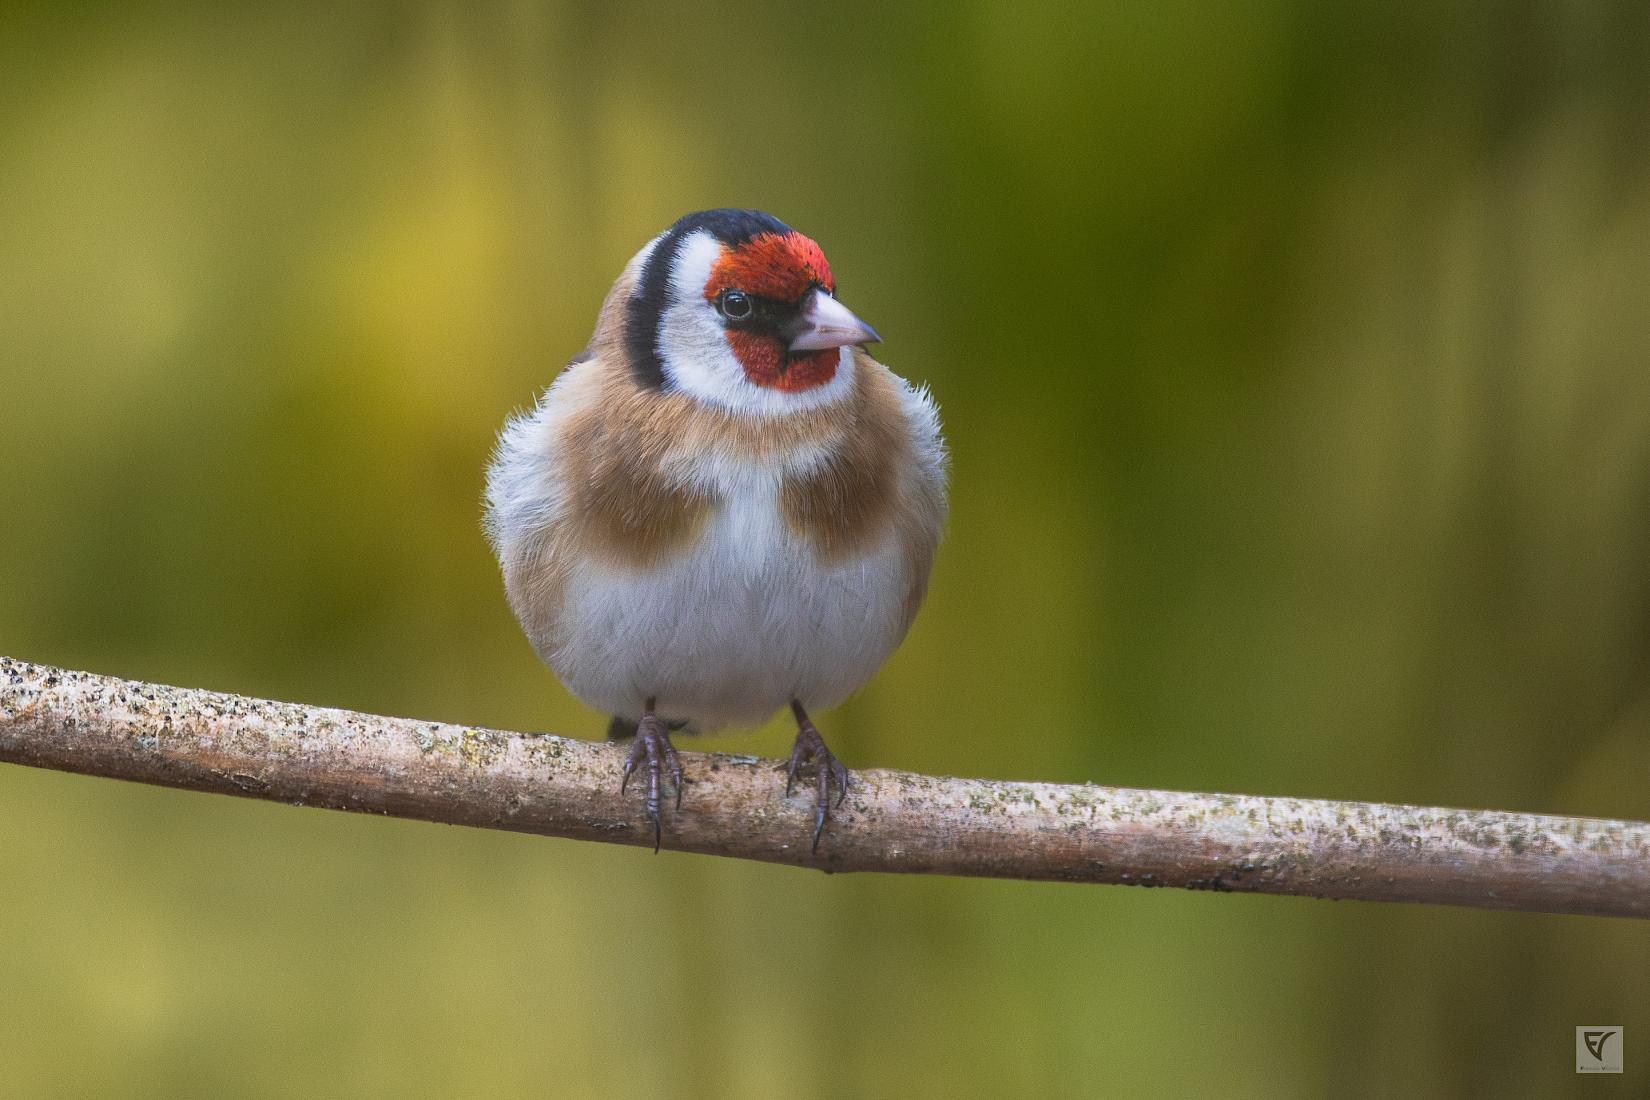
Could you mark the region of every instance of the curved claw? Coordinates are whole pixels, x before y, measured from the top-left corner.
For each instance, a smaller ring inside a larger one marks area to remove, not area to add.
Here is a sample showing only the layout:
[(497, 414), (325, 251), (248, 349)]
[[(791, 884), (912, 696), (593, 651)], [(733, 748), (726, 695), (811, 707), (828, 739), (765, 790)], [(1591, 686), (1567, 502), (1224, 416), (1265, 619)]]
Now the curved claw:
[(647, 782), (644, 800), (645, 812), (655, 831), (655, 853), (660, 851), (662, 844), (662, 823), (660, 811), (661, 774), (666, 765), (675, 787), (675, 805), (680, 810), (684, 780), (679, 758), (670, 740), (664, 724), (649, 710), (638, 723), (630, 754), (622, 770), (621, 794), (626, 792), (629, 780), (636, 770), (645, 763), (647, 770)]
[(821, 736), (799, 704), (792, 704), (799, 724), (798, 734), (789, 760), (780, 767), (787, 773), (786, 797), (792, 794), (799, 769), (810, 758), (815, 764), (815, 825), (812, 836), (812, 850), (816, 853), (833, 804), (829, 791), (833, 781), (838, 789), (834, 807), (841, 808), (851, 783), (849, 771), (829, 750)]

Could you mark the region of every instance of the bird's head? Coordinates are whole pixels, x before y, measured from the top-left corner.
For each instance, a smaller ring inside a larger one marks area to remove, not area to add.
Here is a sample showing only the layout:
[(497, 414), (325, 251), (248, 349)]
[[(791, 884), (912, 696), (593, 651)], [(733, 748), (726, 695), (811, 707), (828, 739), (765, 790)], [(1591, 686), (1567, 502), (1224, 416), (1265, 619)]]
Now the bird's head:
[(632, 263), (636, 278), (624, 314), (626, 354), (633, 374), (643, 387), (681, 390), (695, 398), (733, 411), (773, 415), (839, 400), (851, 383), (853, 346), (878, 341), (878, 334), (835, 299), (835, 280), (818, 244), (767, 214), (749, 210), (720, 209), (687, 215), (648, 244)]

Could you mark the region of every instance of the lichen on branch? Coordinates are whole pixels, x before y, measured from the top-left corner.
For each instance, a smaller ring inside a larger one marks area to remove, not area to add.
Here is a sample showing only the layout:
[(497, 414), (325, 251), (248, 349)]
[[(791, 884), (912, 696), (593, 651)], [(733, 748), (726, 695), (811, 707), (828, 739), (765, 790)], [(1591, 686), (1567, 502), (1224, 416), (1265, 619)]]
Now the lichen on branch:
[[(680, 812), (666, 810), (665, 848), (827, 870), (943, 874), (1434, 903), (1517, 910), (1650, 918), (1650, 824), (1476, 810), (938, 777), (861, 769), (817, 852), (811, 850), (812, 791), (801, 783), (789, 798), (772, 762), (749, 756), (682, 753), (687, 787)], [(0, 657), (0, 762), (320, 807), (650, 847), (654, 836), (637, 795), (618, 789), (624, 750), (609, 744), (373, 715), (116, 679)]]

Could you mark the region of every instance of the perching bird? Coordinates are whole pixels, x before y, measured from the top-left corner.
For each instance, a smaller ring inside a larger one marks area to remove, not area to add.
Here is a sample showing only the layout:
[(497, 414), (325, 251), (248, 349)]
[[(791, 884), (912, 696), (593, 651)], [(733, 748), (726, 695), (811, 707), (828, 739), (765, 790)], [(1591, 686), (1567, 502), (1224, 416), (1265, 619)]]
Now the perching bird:
[(661, 770), (668, 770), (680, 809), (683, 775), (669, 732), (759, 725), (787, 705), (799, 725), (785, 790), (811, 757), (816, 770), (815, 849), (828, 816), (833, 783), (839, 806), (850, 781), (808, 715), (836, 705), (870, 678), (903, 638), (923, 598), (945, 515), (946, 458), (932, 401), (861, 350), (879, 336), (835, 298), (835, 280), (816, 242), (762, 212), (724, 208), (684, 216), (634, 256), (604, 301), (589, 347), (562, 371), (534, 409), (507, 422), (487, 475), (487, 528), (501, 563), (509, 603), (537, 652), (575, 697), (613, 717), (609, 737), (635, 736), (620, 786), (646, 765), (645, 807), (659, 846)]

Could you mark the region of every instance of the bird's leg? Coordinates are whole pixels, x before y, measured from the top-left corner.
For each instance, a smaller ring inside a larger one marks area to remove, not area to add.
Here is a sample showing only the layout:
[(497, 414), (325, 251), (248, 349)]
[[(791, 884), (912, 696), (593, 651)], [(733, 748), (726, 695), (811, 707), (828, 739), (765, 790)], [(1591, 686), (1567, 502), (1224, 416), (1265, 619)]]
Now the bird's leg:
[(655, 854), (659, 851), (662, 838), (660, 806), (661, 771), (667, 765), (676, 791), (676, 809), (680, 811), (683, 785), (683, 776), (677, 752), (671, 742), (665, 724), (654, 713), (655, 699), (646, 700), (644, 715), (637, 724), (630, 754), (622, 770), (621, 793), (625, 792), (632, 773), (645, 761), (648, 774), (645, 801), (647, 815), (655, 829)]
[(831, 808), (830, 785), (834, 781), (837, 787), (836, 806), (840, 807), (850, 785), (849, 771), (831, 752), (799, 701), (793, 700), (791, 706), (798, 725), (798, 732), (789, 761), (780, 767), (787, 772), (786, 795), (791, 794), (800, 766), (810, 758), (814, 761), (816, 791), (815, 828), (813, 834), (813, 850), (817, 851), (821, 836)]

